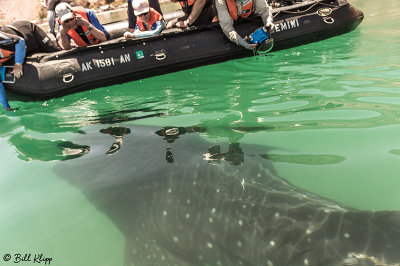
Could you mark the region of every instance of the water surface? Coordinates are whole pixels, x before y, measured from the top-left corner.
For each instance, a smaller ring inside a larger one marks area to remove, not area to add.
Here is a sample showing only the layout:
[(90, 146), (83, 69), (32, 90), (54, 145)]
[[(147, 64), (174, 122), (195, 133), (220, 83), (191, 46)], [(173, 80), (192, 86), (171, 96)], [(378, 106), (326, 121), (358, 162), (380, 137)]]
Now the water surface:
[[(228, 169), (244, 169), (259, 161), (271, 175), (288, 181), (296, 187), (351, 208), (362, 210), (400, 210), (399, 178), (400, 164), (400, 54), (400, 31), (397, 26), (400, 12), (398, 1), (359, 1), (351, 2), (366, 14), (363, 23), (353, 32), (323, 41), (273, 53), (265, 57), (245, 58), (113, 86), (100, 88), (46, 101), (24, 101), (12, 95), (10, 105), (20, 108), (14, 113), (1, 113), (0, 141), (1, 145), (2, 169), (0, 176), (0, 249), (1, 255), (20, 253), (43, 254), (54, 259), (51, 265), (124, 265), (130, 259), (125, 228), (115, 222), (125, 220), (111, 215), (105, 210), (128, 209), (119, 205), (130, 201), (113, 202), (114, 196), (107, 194), (100, 196), (92, 191), (93, 187), (110, 192), (116, 187), (134, 186), (150, 176), (143, 168), (160, 178), (163, 171), (176, 171), (177, 175), (192, 177), (200, 171), (195, 167), (204, 163)], [(253, 182), (252, 176), (236, 176), (227, 170), (239, 187)], [(170, 136), (164, 131), (177, 126), (179, 134)], [(78, 175), (85, 172), (86, 180)]]

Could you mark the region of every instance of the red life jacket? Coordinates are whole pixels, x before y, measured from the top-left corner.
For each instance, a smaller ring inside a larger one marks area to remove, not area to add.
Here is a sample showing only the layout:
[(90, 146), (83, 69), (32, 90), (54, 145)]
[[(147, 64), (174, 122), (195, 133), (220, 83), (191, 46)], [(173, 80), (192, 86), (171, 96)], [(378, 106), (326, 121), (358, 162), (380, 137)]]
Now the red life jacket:
[(239, 17), (243, 18), (247, 18), (252, 13), (253, 5), (253, 1), (251, 0), (245, 5), (244, 5), (242, 9), (242, 12), (239, 16), (238, 14), (237, 7), (235, 1), (236, 0), (226, 0), (227, 6), (229, 10), (230, 15), (235, 22)]
[(3, 49), (0, 48), (0, 64), (2, 64), (8, 60), (12, 58), (15, 53), (15, 52)]
[(188, 7), (193, 5), (195, 1), (196, 0), (184, 0), (180, 1), (178, 0), (182, 7)]
[(153, 8), (150, 8), (149, 13), (150, 11), (150, 17), (148, 22), (148, 26), (147, 30), (142, 19), (141, 20), (141, 16), (137, 16), (137, 22), (136, 22), (141, 31), (146, 31), (151, 30), (154, 23), (163, 19), (163, 16)]
[[(88, 45), (87, 44), (79, 35), (75, 29), (70, 29), (67, 33), (75, 42), (79, 47), (83, 47)], [(76, 6), (72, 7), (73, 12), (82, 16), (85, 20), (89, 22), (89, 21), (85, 8), (84, 8), (80, 6)], [(95, 38), (93, 34), (91, 34), (85, 26), (81, 26), (87, 38), (91, 44), (97, 44), (101, 42)], [(59, 21), (60, 25), (61, 23), (60, 18)]]

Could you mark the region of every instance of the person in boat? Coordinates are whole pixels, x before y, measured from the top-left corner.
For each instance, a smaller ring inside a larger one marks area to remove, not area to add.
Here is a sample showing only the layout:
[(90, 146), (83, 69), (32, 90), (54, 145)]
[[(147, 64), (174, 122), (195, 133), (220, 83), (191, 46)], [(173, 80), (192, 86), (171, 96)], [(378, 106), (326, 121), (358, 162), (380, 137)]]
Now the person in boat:
[[(16, 78), (20, 78), (23, 74), (23, 64), (26, 56), (35, 53), (44, 52), (48, 53), (62, 50), (53, 43), (44, 31), (36, 25), (28, 21), (16, 21), (9, 25), (6, 25), (0, 28), (0, 64), (2, 68), (4, 64), (10, 63), (12, 57), (14, 60), (13, 69), (11, 72)], [(7, 110), (13, 110), (9, 105), (7, 99), (2, 81), (0, 84), (0, 100), (3, 107)]]
[(134, 11), (135, 16), (136, 14), (137, 20), (135, 30), (133, 33), (129, 31), (125, 32), (124, 35), (125, 38), (135, 38), (148, 37), (159, 33), (166, 28), (166, 25), (162, 15), (154, 9), (149, 6), (149, 0), (135, 0), (132, 4)]
[(16, 21), (12, 23), (1, 27), (0, 31), (21, 37), (25, 40), (26, 44), (26, 51), (27, 57), (34, 53), (49, 53), (56, 52), (61, 50), (59, 46), (49, 38), (45, 31), (35, 24), (29, 21)]
[(55, 23), (56, 15), (55, 8), (59, 3), (64, 2), (69, 3), (71, 6), (74, 5), (74, 1), (72, 0), (47, 0), (46, 2), (47, 12), (47, 16), (49, 28), (49, 32), (55, 37), (56, 36), (55, 29)]
[[(24, 39), (18, 36), (10, 34), (4, 33), (0, 31), (0, 66), (3, 72), (3, 64), (12, 58), (14, 58), (15, 62), (13, 66), (12, 74), (17, 78), (21, 77), (23, 73), (23, 69), (22, 65), (26, 54), (25, 41)], [(8, 101), (2, 81), (3, 77), (1, 77), (0, 88), (0, 101), (4, 109), (8, 111), (14, 110), (9, 105)]]
[(80, 6), (71, 7), (68, 3), (61, 3), (56, 6), (55, 12), (58, 18), (59, 27), (60, 25), (58, 36), (60, 46), (65, 50), (70, 50), (72, 47), (71, 38), (77, 46), (82, 47), (100, 43), (110, 39), (109, 34), (98, 20), (94, 12), (89, 9), (86, 9)]
[(219, 21), (219, 23), (224, 33), (228, 38), (228, 39), (245, 48), (252, 50), (256, 48), (256, 44), (251, 44), (247, 41), (247, 37), (242, 38), (236, 31), (233, 26), (234, 22), (240, 19), (245, 19), (254, 14), (256, 14), (260, 16), (264, 24), (268, 29), (274, 29), (273, 19), (269, 12), (267, 2), (264, 0), (252, 0), (248, 1), (234, 0), (217, 0), (215, 3)]
[[(132, 5), (135, 0), (127, 0), (128, 4), (128, 28), (131, 33), (132, 33), (135, 31), (137, 18), (135, 14), (134, 9)], [(149, 6), (154, 9), (159, 13), (162, 15), (163, 15), (160, 5), (158, 0), (149, 0)]]
[(205, 25), (218, 20), (213, 0), (170, 0), (173, 2), (179, 2), (182, 8), (182, 10), (185, 14), (185, 16), (169, 21), (166, 28), (186, 28), (190, 26), (194, 26)]

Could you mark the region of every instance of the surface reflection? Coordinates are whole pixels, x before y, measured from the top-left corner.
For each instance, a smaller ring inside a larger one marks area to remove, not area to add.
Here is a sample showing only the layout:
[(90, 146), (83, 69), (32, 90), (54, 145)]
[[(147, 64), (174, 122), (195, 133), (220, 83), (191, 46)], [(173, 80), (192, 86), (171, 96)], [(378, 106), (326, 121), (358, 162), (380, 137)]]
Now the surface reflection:
[[(159, 130), (155, 131), (155, 135), (156, 134), (163, 137), (163, 139), (167, 141), (167, 143), (174, 143), (179, 137), (181, 135), (188, 133), (196, 133), (205, 132), (206, 130), (205, 128), (201, 127), (192, 126), (190, 127), (166, 127)], [(167, 147), (169, 148), (166, 148), (166, 153), (165, 158), (167, 163), (173, 163), (174, 161), (174, 156), (171, 147)]]
[(220, 145), (215, 145), (208, 148), (208, 152), (205, 156), (206, 160), (213, 164), (221, 163), (222, 159), (228, 162), (232, 165), (239, 165), (243, 163), (244, 161), (244, 154), (238, 143), (229, 143), (228, 151), (224, 153), (220, 151), (222, 150)]
[(112, 155), (119, 151), (120, 150), (122, 146), (123, 140), (122, 141), (123, 136), (124, 136), (131, 133), (131, 131), (129, 128), (125, 127), (120, 127), (115, 126), (104, 129), (101, 129), (100, 132), (106, 134), (108, 134), (114, 137), (114, 142), (106, 153), (108, 155)]
[(70, 141), (66, 141), (61, 139), (55, 140), (47, 140), (35, 138), (29, 135), (23, 133), (19, 133), (14, 135), (9, 139), (9, 143), (15, 146), (18, 152), (18, 156), (21, 160), (28, 161), (36, 160), (43, 161), (53, 161), (60, 160), (60, 161), (78, 158), (87, 154), (90, 152), (90, 146), (78, 144)]

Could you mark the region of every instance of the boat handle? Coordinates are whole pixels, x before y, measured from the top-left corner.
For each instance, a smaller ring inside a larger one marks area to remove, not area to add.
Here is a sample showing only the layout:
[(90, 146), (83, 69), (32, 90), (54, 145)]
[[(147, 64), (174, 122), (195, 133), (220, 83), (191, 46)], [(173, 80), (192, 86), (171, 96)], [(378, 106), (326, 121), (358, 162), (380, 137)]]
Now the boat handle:
[(74, 75), (71, 73), (67, 73), (69, 74), (64, 74), (63, 77), (63, 82), (65, 83), (69, 83), (73, 81), (74, 79)]
[(162, 52), (160, 53), (155, 54), (155, 58), (160, 61), (165, 59), (166, 58), (166, 54)]
[(323, 17), (324, 22), (328, 24), (333, 24), (334, 23), (334, 19), (331, 17)]

